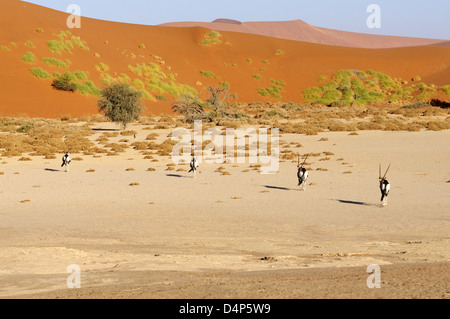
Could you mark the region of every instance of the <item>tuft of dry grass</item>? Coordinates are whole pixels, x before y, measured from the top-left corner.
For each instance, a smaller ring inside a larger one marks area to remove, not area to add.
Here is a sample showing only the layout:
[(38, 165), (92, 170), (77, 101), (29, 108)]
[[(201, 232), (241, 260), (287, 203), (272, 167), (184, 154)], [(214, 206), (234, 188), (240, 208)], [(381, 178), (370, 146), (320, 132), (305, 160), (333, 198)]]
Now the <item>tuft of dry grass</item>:
[(20, 203), (27, 203), (32, 201), (27, 199), (25, 200), (20, 201)]
[(148, 168), (147, 171), (156, 171), (156, 169), (154, 168)]
[(96, 171), (93, 169), (88, 169), (86, 172), (91, 173)]
[(136, 182), (132, 182), (134, 183), (130, 183), (129, 186), (139, 186), (140, 184)]
[(27, 157), (22, 157), (17, 160), (19, 161), (32, 161), (31, 158)]
[(127, 168), (126, 171), (135, 171), (135, 169), (133, 168)]
[(137, 132), (132, 130), (127, 130), (129, 131), (122, 131), (120, 134), (120, 135), (125, 136), (132, 136), (137, 134)]
[(350, 171), (347, 171), (343, 172), (343, 174), (352, 174), (352, 172)]

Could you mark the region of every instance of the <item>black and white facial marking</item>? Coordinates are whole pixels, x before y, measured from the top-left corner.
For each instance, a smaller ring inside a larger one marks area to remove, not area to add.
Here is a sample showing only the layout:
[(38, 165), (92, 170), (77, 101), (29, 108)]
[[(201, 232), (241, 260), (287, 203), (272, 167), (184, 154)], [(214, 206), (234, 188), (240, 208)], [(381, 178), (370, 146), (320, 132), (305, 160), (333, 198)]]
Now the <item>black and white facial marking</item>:
[(390, 190), (390, 184), (387, 179), (380, 179), (380, 183), (381, 199), (382, 202), (386, 200)]
[(308, 177), (308, 172), (304, 167), (300, 167), (298, 170), (297, 174), (298, 180), (298, 184), (299, 186), (306, 183), (306, 181)]

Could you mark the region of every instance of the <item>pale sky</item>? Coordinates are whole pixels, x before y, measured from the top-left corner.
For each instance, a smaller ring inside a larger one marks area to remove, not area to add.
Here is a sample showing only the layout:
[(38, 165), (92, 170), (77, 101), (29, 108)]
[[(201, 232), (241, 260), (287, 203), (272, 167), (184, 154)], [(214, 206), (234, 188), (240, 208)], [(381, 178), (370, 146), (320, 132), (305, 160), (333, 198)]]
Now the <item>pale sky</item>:
[[(256, 21), (283, 21), (300, 19), (314, 26), (347, 31), (384, 35), (391, 35), (443, 39), (450, 40), (450, 0), (298, 0), (228, 0), (224, 1), (206, 0), (27, 0), (25, 1), (65, 12), (70, 4), (77, 4), (81, 9), (82, 16), (104, 20), (149, 25), (155, 25), (168, 22), (191, 21), (210, 22), (218, 18), (225, 18), (238, 20), (243, 22)], [(381, 10), (381, 27), (370, 29), (366, 22), (371, 13), (367, 13), (367, 7), (371, 4), (377, 4)]]

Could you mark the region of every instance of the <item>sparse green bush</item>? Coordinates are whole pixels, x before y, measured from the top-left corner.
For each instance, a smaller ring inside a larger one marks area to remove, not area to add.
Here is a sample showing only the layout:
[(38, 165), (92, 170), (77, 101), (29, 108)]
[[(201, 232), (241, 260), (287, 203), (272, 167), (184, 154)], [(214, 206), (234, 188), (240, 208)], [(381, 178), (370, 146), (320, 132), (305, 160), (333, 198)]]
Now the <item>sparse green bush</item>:
[(85, 81), (84, 83), (80, 82), (75, 82), (76, 90), (80, 92), (80, 93), (84, 95), (88, 95), (101, 96), (101, 90), (97, 87), (95, 85), (92, 81)]
[(32, 63), (36, 61), (36, 57), (32, 52), (28, 52), (21, 58), (24, 62), (31, 63)]
[(51, 78), (51, 75), (46, 71), (40, 68), (32, 68), (29, 70), (31, 74), (38, 78), (43, 79)]
[(201, 75), (208, 78), (212, 78), (216, 75), (213, 72), (209, 71), (202, 71), (204, 70), (200, 71)]
[(439, 90), (440, 91), (447, 95), (450, 95), (450, 85), (444, 85), (446, 86), (442, 86)]
[(71, 81), (68, 76), (62, 76), (55, 79), (54, 80), (52, 84), (52, 87), (58, 90), (64, 91), (73, 92), (77, 89), (77, 86), (73, 83)]
[(318, 82), (322, 82), (326, 80), (328, 78), (324, 75), (320, 75), (322, 76), (319, 76), (317, 80)]
[(95, 69), (98, 71), (102, 71), (106, 72), (109, 71), (110, 67), (104, 63), (100, 62), (99, 64), (95, 66)]
[(76, 78), (76, 79), (81, 80), (87, 80), (87, 79), (89, 76), (89, 72), (85, 71), (82, 71), (78, 70), (73, 73)]
[(320, 88), (314, 87), (310, 87), (312, 88), (308, 88), (303, 91), (303, 96), (306, 102), (311, 103), (315, 102), (321, 98), (322, 94), (322, 90)]
[(72, 43), (76, 45), (78, 47), (84, 50), (90, 51), (89, 50), (91, 49), (87, 46), (87, 42), (83, 40), (79, 37), (72, 36), (71, 39)]
[(58, 67), (64, 68), (68, 68), (68, 65), (64, 62), (56, 58), (45, 57), (44, 59), (43, 57), (41, 61), (47, 64), (52, 65)]
[(211, 31), (211, 32), (203, 36), (205, 38), (200, 44), (204, 46), (209, 46), (219, 44), (223, 43), (221, 42), (223, 41), (219, 39), (223, 36), (217, 31)]
[(3, 45), (1, 47), (0, 45), (0, 49), (5, 51), (10, 52), (11, 51), (7, 46)]
[(262, 78), (262, 76), (258, 74), (254, 74), (253, 76), (252, 74), (252, 77), (258, 80)]
[(71, 53), (71, 49), (70, 45), (68, 45), (62, 42), (55, 40), (51, 40), (47, 42), (47, 43), (49, 51), (56, 54), (60, 56), (62, 55), (61, 52), (64, 51)]

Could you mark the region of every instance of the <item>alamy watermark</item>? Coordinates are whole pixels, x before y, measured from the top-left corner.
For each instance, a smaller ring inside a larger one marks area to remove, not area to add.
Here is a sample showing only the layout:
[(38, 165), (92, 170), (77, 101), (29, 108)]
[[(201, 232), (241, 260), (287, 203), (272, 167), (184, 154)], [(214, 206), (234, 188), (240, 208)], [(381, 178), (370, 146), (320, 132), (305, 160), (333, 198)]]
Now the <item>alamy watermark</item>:
[(237, 129), (227, 128), (225, 134), (219, 129), (214, 127), (203, 130), (203, 125), (202, 121), (195, 121), (194, 124), (193, 136), (190, 130), (183, 128), (176, 128), (172, 133), (171, 139), (178, 142), (173, 148), (171, 154), (172, 161), (177, 164), (182, 163), (188, 163), (194, 155), (198, 163), (216, 164), (229, 163), (233, 164), (248, 163), (258, 163), (261, 165), (260, 169), (262, 174), (273, 174), (278, 172), (279, 168), (279, 129), (275, 128), (270, 128), (270, 134), (267, 128), (249, 128), (245, 130), (240, 128)]
[(375, 264), (372, 264), (368, 266), (367, 271), (367, 272), (371, 274), (369, 275), (366, 281), (367, 287), (371, 289), (376, 288), (381, 288), (381, 270), (379, 265)]
[(66, 24), (69, 29), (77, 28), (81, 28), (81, 8), (79, 5), (75, 4), (71, 4), (67, 7), (66, 12), (70, 14), (66, 21)]
[(375, 4), (370, 4), (367, 8), (367, 13), (371, 13), (367, 19), (366, 24), (369, 29), (372, 29), (377, 28), (377, 29), (381, 28), (381, 8), (379, 5)]
[(66, 284), (69, 289), (77, 288), (81, 288), (81, 269), (78, 265), (74, 264), (72, 264), (67, 267), (66, 272), (70, 273), (66, 281)]

